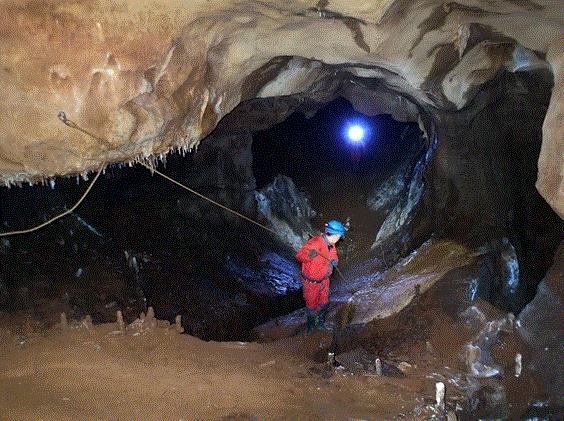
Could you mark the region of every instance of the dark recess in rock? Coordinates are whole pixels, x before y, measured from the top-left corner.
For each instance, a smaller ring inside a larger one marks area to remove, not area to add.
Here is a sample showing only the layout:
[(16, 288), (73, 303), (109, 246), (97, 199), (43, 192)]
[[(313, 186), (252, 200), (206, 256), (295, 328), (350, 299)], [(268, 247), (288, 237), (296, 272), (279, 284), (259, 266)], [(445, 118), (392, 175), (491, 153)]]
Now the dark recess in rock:
[(280, 57), (276, 57), (272, 59), (267, 63), (249, 74), (245, 79), (241, 87), (241, 101), (244, 101), (255, 98), (262, 87), (272, 80), (276, 78), (281, 71), (289, 62), (293, 58), (290, 56), (282, 56)]

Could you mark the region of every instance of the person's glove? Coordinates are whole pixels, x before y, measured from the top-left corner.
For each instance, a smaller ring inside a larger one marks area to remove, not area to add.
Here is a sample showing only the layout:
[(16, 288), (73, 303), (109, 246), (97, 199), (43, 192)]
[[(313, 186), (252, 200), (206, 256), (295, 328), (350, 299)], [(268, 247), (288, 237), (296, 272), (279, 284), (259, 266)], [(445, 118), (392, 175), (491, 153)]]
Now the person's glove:
[(318, 256), (318, 252), (314, 249), (311, 249), (309, 252), (308, 256), (311, 258), (313, 258), (317, 256)]
[(330, 261), (330, 263), (332, 266), (332, 267), (336, 268), (338, 264), (338, 261), (334, 259)]

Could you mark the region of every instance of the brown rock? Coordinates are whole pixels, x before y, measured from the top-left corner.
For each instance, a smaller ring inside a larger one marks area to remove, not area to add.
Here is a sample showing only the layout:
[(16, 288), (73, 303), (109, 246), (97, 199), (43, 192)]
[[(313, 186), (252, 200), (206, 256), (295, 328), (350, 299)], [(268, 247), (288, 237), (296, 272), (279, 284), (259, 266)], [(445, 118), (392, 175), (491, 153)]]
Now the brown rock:
[[(340, 82), (337, 75), (345, 71), (364, 81), (380, 81), (392, 87), (379, 103), (398, 118), (413, 119), (417, 106), (451, 111), (465, 107), (475, 97), (477, 90), (502, 70), (527, 71), (543, 68), (553, 73), (555, 85), (543, 129), (543, 146), (539, 162), (538, 190), (558, 213), (564, 216), (563, 181), (562, 124), (563, 66), (561, 4), (538, 0), (534, 13), (524, 13), (518, 2), (488, 1), (413, 4), (398, 0), (386, 2), (332, 1), (322, 7), (308, 9), (303, 2), (287, 2), (282, 10), (278, 1), (195, 0), (191, 1), (126, 0), (119, 8), (107, 8), (104, 2), (11, 0), (0, 5), (0, 97), (0, 185), (34, 182), (53, 176), (84, 173), (98, 169), (102, 164), (156, 158), (172, 150), (191, 150), (243, 99), (283, 96), (304, 92), (323, 80)], [(56, 117), (60, 111), (86, 131), (95, 134), (95, 138), (66, 126)], [(353, 103), (365, 110), (367, 102), (359, 96)], [(326, 34), (321, 42), (318, 33)]]

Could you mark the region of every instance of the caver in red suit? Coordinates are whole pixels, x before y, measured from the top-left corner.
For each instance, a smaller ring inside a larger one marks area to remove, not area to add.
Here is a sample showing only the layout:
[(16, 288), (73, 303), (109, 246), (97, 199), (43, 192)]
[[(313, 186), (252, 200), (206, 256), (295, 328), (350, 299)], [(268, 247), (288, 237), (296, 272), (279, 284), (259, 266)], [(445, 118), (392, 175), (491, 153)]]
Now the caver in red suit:
[[(338, 257), (336, 247), (328, 243), (325, 234), (311, 238), (297, 253), (295, 258), (302, 263), (302, 267), (303, 293), (307, 308), (319, 311), (321, 305), (329, 304), (329, 290), (330, 278), (334, 267), (331, 261), (338, 262)], [(316, 255), (310, 258), (310, 253)], [(315, 249), (315, 253), (310, 252)]]
[(309, 334), (316, 327), (326, 331), (325, 321), (325, 317), (328, 307), (329, 299), (330, 277), (334, 269), (338, 264), (338, 256), (335, 244), (344, 234), (346, 230), (345, 226), (338, 221), (333, 220), (325, 225), (325, 234), (311, 238), (296, 254), (296, 259), (302, 263), (302, 269), (303, 293), (306, 304), (307, 312), (307, 330)]

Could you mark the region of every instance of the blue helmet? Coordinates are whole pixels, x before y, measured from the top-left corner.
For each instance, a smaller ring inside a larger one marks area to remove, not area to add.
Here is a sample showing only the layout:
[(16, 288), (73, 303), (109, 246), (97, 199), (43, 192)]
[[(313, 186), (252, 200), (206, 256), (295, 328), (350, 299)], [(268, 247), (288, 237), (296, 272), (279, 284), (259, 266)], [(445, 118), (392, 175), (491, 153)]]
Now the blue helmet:
[(347, 231), (347, 227), (341, 222), (337, 220), (331, 220), (325, 224), (325, 233), (331, 235), (339, 235), (343, 236), (345, 235)]

